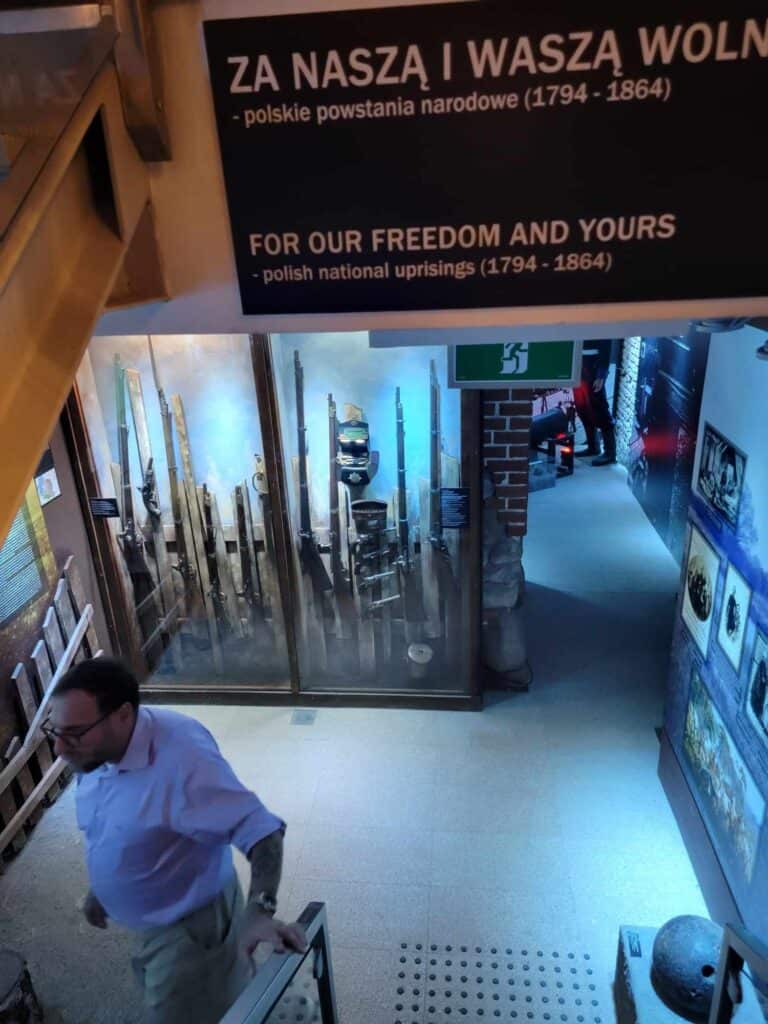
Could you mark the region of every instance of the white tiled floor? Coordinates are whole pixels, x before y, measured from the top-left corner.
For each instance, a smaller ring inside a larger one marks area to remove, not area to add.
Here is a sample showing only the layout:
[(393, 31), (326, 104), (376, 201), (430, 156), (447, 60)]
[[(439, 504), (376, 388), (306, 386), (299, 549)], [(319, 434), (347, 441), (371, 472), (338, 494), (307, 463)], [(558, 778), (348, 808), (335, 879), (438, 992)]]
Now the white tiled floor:
[[(280, 912), (293, 917), (311, 900), (327, 901), (342, 1024), (395, 1024), (395, 957), (401, 943), (534, 947), (592, 955), (603, 1023), (611, 1021), (610, 986), (620, 923), (658, 925), (679, 912), (707, 912), (656, 774), (657, 742), (677, 576), (676, 567), (626, 488), (623, 471), (580, 468), (575, 476), (531, 497), (526, 563), (530, 585), (527, 609), (535, 681), (530, 693), (492, 698), (483, 714), (388, 710), (319, 709), (314, 726), (291, 726), (289, 709), (187, 708), (209, 725), (242, 778), (289, 822)], [(69, 794), (47, 814), (34, 841), (0, 882), (0, 940), (26, 944), (39, 985), (70, 1023), (136, 1021), (138, 1012), (129, 981), (119, 976), (120, 940), (112, 935), (114, 968), (105, 972), (97, 944), (106, 940), (80, 926), (74, 906), (83, 878)], [(54, 909), (35, 894), (55, 852), (61, 884)], [(422, 1002), (407, 1020), (434, 1021)]]

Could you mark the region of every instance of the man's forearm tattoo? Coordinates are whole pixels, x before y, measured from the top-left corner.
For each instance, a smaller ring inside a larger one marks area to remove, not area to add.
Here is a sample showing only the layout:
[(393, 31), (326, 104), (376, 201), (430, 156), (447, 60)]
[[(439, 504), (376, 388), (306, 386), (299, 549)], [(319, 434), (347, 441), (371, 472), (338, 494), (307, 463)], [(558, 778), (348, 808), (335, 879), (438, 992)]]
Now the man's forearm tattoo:
[(251, 884), (249, 896), (249, 901), (257, 899), (264, 892), (276, 901), (282, 872), (283, 854), (283, 831), (276, 831), (253, 846), (248, 856), (251, 866)]

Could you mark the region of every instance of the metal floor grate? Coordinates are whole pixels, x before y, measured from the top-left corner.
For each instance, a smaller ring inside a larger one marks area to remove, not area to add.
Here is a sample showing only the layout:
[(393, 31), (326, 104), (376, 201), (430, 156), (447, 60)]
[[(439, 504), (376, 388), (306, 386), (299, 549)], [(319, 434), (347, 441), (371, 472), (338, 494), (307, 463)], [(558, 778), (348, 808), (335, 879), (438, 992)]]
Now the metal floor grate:
[(392, 1024), (448, 1024), (457, 1020), (469, 1024), (489, 1024), (494, 1021), (545, 1024), (604, 1024), (590, 955), (533, 948), (522, 948), (408, 944), (403, 942), (398, 960), (396, 995)]

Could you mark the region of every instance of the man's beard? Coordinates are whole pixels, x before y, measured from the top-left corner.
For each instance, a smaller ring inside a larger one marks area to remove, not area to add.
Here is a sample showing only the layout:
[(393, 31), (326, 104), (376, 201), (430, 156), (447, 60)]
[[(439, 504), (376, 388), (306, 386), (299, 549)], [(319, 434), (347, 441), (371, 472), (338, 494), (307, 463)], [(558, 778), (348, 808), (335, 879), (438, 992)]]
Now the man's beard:
[(96, 757), (88, 761), (80, 762), (63, 758), (75, 772), (83, 774), (89, 774), (101, 767), (106, 761), (105, 757), (98, 758)]

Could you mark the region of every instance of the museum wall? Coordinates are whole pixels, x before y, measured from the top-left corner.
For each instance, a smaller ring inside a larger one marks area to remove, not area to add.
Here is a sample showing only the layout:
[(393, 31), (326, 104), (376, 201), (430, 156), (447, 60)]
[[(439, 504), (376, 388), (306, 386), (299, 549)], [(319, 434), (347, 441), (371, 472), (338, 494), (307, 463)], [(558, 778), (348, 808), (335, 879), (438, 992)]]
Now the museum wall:
[(529, 466), (529, 449), (533, 402), (533, 392), (521, 389), (496, 389), (483, 392), (483, 466), (493, 474), (496, 490), (493, 500), (499, 521), (503, 523), (508, 536), (524, 537), (527, 531), (528, 516)]
[(765, 449), (765, 409), (768, 398), (768, 362), (757, 360), (754, 350), (765, 341), (765, 333), (749, 327), (736, 333), (712, 336), (702, 402), (678, 608), (673, 643), (665, 723), (666, 731), (744, 923), (764, 940), (768, 937), (768, 828), (765, 823), (768, 794), (768, 460)]
[(11, 679), (11, 673), (20, 659), (28, 656), (40, 636), (43, 619), (53, 596), (57, 579), (56, 564), (39, 497), (33, 480), (28, 488), (22, 505), (13, 521), (7, 537), (0, 549), (0, 688), (0, 757), (4, 754), (14, 736), (21, 734), (21, 722), (17, 707), (15, 686)]
[(92, 605), (94, 613), (93, 623), (100, 646), (108, 655), (112, 650), (94, 562), (63, 432), (58, 423), (50, 441), (50, 449), (61, 493), (58, 498), (45, 504), (43, 511), (58, 572), (62, 571), (69, 556), (74, 557), (87, 599)]
[(69, 459), (61, 428), (57, 425), (47, 450), (14, 520), (7, 539), (0, 548), (0, 757), (4, 754), (12, 738), (23, 733), (11, 674), (19, 661), (27, 659), (42, 635), (42, 625), (67, 559), (72, 554), (86, 598), (94, 608), (94, 624), (100, 644), (106, 652), (110, 646), (96, 578)]
[[(619, 386), (619, 407), (617, 411), (617, 435), (620, 461), (627, 467), (629, 485), (653, 526), (679, 564), (683, 557), (697, 436), (710, 336), (692, 329), (684, 336), (644, 337), (625, 341)], [(634, 392), (630, 403), (629, 387), (634, 378)]]

